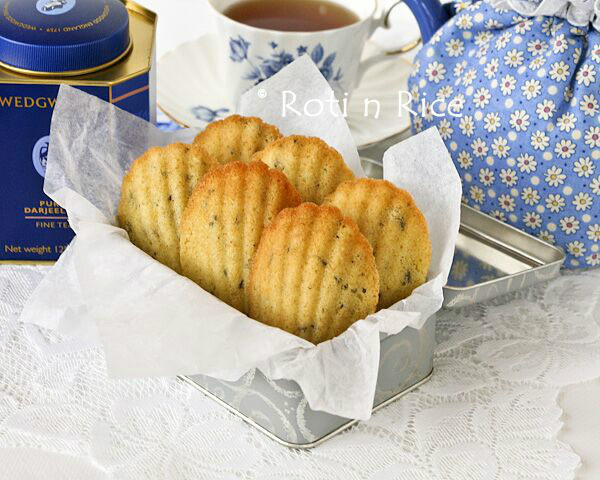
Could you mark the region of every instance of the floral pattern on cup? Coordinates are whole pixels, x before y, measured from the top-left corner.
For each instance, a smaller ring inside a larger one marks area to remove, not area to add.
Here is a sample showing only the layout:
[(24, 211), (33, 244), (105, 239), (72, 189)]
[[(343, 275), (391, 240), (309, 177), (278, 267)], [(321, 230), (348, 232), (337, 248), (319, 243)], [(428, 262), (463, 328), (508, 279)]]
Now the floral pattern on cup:
[(191, 112), (195, 117), (197, 119), (207, 124), (212, 122), (220, 118), (225, 118), (230, 111), (228, 108), (212, 109), (208, 107), (199, 105), (191, 108)]
[(249, 68), (244, 79), (252, 82), (256, 85), (271, 77), (300, 56), (308, 54), (319, 69), (324, 77), (335, 90), (344, 90), (342, 85), (343, 75), (342, 69), (334, 66), (337, 54), (333, 52), (327, 55), (321, 43), (319, 43), (311, 49), (305, 45), (298, 46), (295, 53), (291, 53), (282, 48), (274, 41), (269, 44), (271, 51), (270, 56), (250, 56), (250, 50), (251, 44), (240, 35), (236, 38), (230, 38), (230, 60), (237, 63), (247, 63)]

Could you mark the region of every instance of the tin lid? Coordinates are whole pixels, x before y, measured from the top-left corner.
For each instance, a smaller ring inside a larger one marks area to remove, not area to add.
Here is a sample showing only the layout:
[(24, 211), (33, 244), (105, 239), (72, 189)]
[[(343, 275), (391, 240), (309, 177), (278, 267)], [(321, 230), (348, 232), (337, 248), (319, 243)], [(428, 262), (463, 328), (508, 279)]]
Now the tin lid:
[(23, 73), (37, 75), (78, 75), (105, 68), (113, 64), (125, 55), (131, 47), (128, 12), (124, 4), (118, 0), (0, 0), (0, 65)]

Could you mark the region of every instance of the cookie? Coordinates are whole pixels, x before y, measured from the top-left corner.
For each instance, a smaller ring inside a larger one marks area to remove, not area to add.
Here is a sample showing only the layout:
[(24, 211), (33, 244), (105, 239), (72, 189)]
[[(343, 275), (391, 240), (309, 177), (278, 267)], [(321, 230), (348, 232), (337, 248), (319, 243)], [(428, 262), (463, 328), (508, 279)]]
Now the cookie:
[(195, 190), (184, 213), (181, 231), (181, 262), (183, 274), (212, 294), (241, 312), (247, 313), (247, 290), (252, 258), (258, 245), (264, 226), (269, 224), (282, 209), (299, 205), (301, 201), (299, 193), (282, 173), (258, 162), (245, 163), (234, 162), (215, 169), (206, 175)]
[(432, 251), (426, 219), (417, 207), (409, 193), (396, 187), (388, 181), (363, 178), (341, 184), (334, 193), (327, 198), (325, 202), (340, 208), (343, 214), (353, 219), (372, 245), (380, 278), (380, 297), (378, 308), (386, 308), (409, 296), (414, 289), (426, 282)]
[(209, 124), (204, 131), (199, 134), (194, 141), (194, 145), (201, 145), (211, 158), (222, 164), (236, 161), (249, 162), (254, 154), (282, 136), (277, 127), (266, 123), (256, 117), (244, 117), (237, 115), (233, 115), (225, 119)]
[(272, 143), (263, 150), (254, 155), (253, 159), (262, 161), (272, 168), (280, 170), (287, 176), (300, 193), (304, 201), (321, 204), (327, 195), (331, 194), (337, 187), (341, 183), (355, 178), (353, 172), (348, 168), (339, 152), (320, 139), (301, 136), (292, 136), (283, 138)]
[(180, 273), (179, 248), (179, 231), (182, 215), (192, 191), (205, 173), (217, 165), (198, 145), (193, 147), (178, 142), (165, 147), (154, 147), (135, 160), (123, 180), (117, 218), (120, 226), (128, 232), (131, 242), (160, 262)]
[(372, 249), (354, 221), (343, 216), (340, 210), (331, 206), (318, 206), (312, 203), (304, 203), (300, 207), (283, 210), (264, 232), (253, 261), (249, 287), (250, 317), (269, 325), (280, 328), (316, 344), (338, 336), (354, 323), (374, 312), (378, 301), (379, 280)]

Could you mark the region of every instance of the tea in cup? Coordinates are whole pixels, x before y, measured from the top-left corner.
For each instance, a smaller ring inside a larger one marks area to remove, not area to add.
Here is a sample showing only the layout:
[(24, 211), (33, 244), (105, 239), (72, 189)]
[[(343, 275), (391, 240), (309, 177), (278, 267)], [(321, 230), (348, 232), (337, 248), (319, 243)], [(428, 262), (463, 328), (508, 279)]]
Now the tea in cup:
[(388, 27), (386, 20), (390, 12), (379, 12), (377, 0), (208, 0), (215, 13), (218, 35), (221, 41), (219, 54), (222, 60), (223, 76), (228, 81), (223, 87), (235, 101), (248, 89), (272, 76), (302, 55), (309, 55), (329, 83), (339, 99), (351, 94), (358, 84), (367, 68), (390, 57), (385, 53), (360, 61), (367, 41), (378, 27)]

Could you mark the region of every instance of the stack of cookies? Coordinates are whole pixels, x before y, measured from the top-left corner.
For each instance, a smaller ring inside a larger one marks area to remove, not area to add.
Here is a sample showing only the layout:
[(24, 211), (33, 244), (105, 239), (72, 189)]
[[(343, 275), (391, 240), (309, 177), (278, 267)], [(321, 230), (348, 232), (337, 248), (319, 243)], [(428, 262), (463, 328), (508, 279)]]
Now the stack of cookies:
[(265, 324), (280, 328), (316, 344), (338, 336), (355, 322), (380, 309), (386, 308), (407, 297), (426, 280), (431, 258), (431, 247), (426, 220), (408, 193), (383, 180), (357, 179), (337, 151), (318, 138), (295, 136), (283, 137), (277, 128), (257, 118), (236, 115), (210, 125), (196, 137), (193, 145), (177, 144), (153, 148), (137, 159), (123, 180), (118, 220), (134, 244), (160, 262), (192, 280), (204, 289), (238, 310)]

